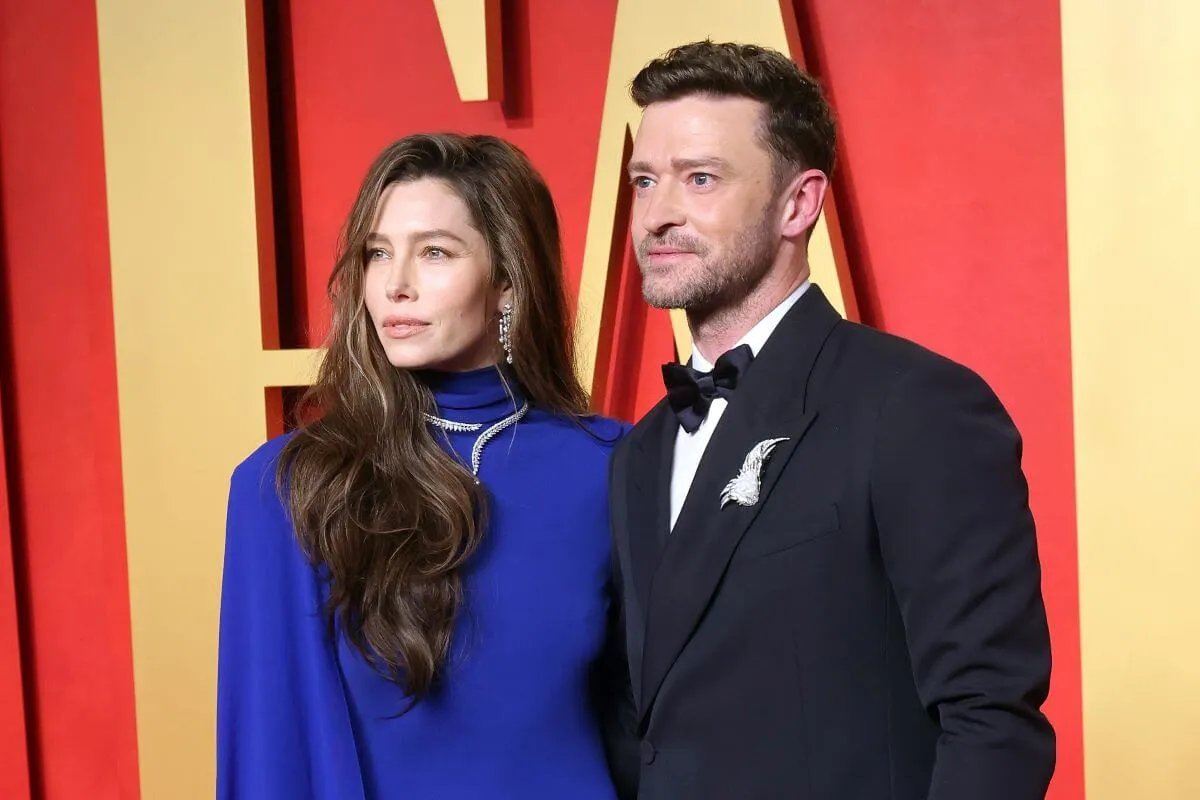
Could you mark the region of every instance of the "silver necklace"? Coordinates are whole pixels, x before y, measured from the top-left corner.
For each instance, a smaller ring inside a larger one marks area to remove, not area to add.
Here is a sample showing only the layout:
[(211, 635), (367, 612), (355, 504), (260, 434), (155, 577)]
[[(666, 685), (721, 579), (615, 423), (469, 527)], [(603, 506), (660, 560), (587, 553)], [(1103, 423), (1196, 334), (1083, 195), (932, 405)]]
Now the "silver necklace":
[[(520, 421), (528, 411), (528, 401), (525, 401), (514, 413), (495, 423), (482, 432), (473, 445), (471, 453), (471, 469), (478, 482), (478, 476), (483, 448), (502, 431)], [(444, 430), (455, 432), (475, 432), (483, 428), (483, 423), (466, 423), (449, 420), (425, 413), (424, 417), (428, 423)]]

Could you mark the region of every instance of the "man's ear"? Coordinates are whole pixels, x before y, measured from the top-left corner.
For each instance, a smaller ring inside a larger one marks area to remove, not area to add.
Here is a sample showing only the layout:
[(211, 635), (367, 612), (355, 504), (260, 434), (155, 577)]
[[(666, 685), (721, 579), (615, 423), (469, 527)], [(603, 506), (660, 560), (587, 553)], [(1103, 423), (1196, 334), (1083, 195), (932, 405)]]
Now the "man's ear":
[(783, 206), (781, 224), (781, 233), (786, 238), (800, 238), (806, 236), (815, 224), (822, 210), (829, 183), (828, 177), (821, 170), (811, 169), (797, 174), (788, 184)]

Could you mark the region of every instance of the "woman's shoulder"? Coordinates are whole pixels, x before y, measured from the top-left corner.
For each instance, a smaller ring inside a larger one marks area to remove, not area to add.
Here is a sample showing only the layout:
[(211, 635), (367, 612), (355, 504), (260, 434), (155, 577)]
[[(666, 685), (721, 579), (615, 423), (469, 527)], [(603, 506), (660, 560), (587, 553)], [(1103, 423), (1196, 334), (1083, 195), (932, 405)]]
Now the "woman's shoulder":
[(611, 451), (623, 437), (629, 433), (633, 426), (622, 420), (597, 414), (565, 415), (551, 414), (547, 415), (555, 430), (556, 434), (573, 440), (584, 446), (592, 446), (605, 451)]
[(243, 609), (248, 603), (267, 604), (258, 609), (264, 613), (296, 613), (315, 620), (314, 611), (320, 607), (317, 573), (299, 544), (278, 478), (278, 467), (283, 449), (295, 436), (288, 434), (264, 441), (241, 460), (232, 472), (226, 520), (223, 591), (231, 608)]
[(233, 470), (233, 477), (234, 481), (256, 478), (266, 475), (274, 476), (283, 450), (287, 443), (295, 436), (295, 432), (290, 432), (268, 439), (259, 445), (242, 459)]
[(588, 433), (598, 441), (604, 443), (610, 448), (615, 446), (617, 442), (632, 430), (633, 425), (620, 419), (599, 415), (587, 415), (579, 418), (580, 423)]
[(294, 437), (295, 433), (288, 433), (268, 439), (258, 446), (241, 460), (232, 471), (230, 482), (231, 502), (240, 506), (251, 505), (272, 509), (281, 508), (282, 504), (279, 492), (278, 467), (284, 447)]

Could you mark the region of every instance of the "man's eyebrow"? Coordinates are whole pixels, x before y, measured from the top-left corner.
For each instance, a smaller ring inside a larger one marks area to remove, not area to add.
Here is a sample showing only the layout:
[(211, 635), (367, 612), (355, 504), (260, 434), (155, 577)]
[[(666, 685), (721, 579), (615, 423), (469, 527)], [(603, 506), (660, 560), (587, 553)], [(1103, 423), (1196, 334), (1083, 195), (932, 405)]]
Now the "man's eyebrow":
[(707, 157), (685, 158), (678, 158), (672, 159), (672, 166), (674, 170), (681, 172), (690, 170), (707, 168), (724, 169), (728, 167), (728, 163), (722, 158), (715, 156), (705, 156)]
[[(728, 163), (722, 158), (715, 156), (705, 156), (690, 158), (672, 158), (671, 163), (672, 169), (677, 172), (682, 172), (699, 169), (714, 169), (723, 170), (728, 168)], [(654, 171), (648, 162), (639, 160), (630, 162), (627, 167), (628, 174), (650, 173)]]

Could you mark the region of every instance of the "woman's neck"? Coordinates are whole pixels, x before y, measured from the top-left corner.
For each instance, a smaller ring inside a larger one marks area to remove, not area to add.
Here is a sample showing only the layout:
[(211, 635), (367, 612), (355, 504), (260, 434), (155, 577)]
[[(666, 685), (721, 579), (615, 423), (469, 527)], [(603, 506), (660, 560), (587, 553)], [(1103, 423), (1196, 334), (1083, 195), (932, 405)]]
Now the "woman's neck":
[(447, 372), (435, 370), (421, 370), (414, 373), (417, 378), (432, 390), (436, 404), (438, 416), (452, 421), (478, 423), (495, 421), (511, 414), (524, 403), (525, 398), (511, 370), (494, 365), (484, 368), (463, 372)]

